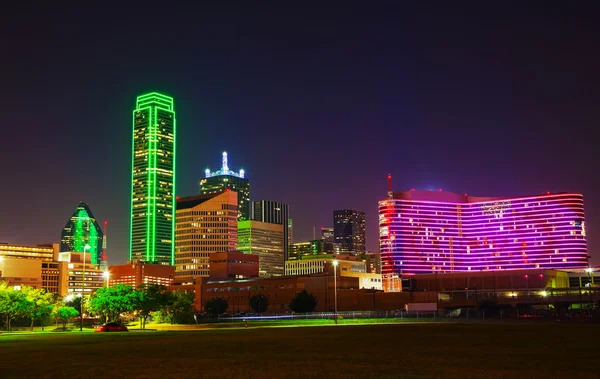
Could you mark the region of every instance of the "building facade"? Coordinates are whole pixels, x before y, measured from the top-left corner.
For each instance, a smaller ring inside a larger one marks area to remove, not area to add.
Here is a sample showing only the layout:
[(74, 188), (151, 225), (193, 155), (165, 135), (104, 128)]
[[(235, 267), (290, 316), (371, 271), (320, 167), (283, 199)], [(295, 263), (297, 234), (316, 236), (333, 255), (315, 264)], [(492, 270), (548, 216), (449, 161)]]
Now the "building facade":
[(288, 205), (280, 202), (265, 200), (252, 202), (252, 206), (251, 219), (257, 221), (274, 224), (283, 225), (284, 241), (284, 260), (288, 260), (290, 245), (291, 245), (289, 233), (290, 229), (284, 226), (288, 223), (289, 217), (289, 209)]
[(238, 249), (244, 253), (258, 255), (259, 259), (259, 276), (280, 276), (284, 274), (284, 225), (263, 222), (251, 220), (247, 220), (238, 222)]
[(68, 276), (67, 283), (67, 294), (79, 294), (90, 295), (100, 288), (106, 285), (104, 273), (97, 264), (92, 263), (90, 254), (75, 252), (61, 252), (59, 255), (59, 262), (63, 262), (67, 263)]
[(176, 122), (173, 98), (154, 92), (137, 97), (136, 108), (133, 113), (132, 174), (130, 240), (130, 261), (152, 262), (169, 265), (174, 265), (174, 245), (173, 232), (174, 228), (176, 153)]
[(325, 253), (329, 254), (334, 253), (334, 228), (325, 227), (321, 227), (321, 239), (323, 243), (323, 249)]
[(238, 251), (232, 251), (228, 252), (219, 252), (211, 254), (210, 259), (210, 280), (225, 279), (242, 279), (255, 277), (259, 276), (259, 255), (248, 254)]
[(378, 252), (370, 252), (372, 253), (367, 253), (364, 255), (366, 267), (367, 267), (367, 272), (381, 274), (381, 254)]
[(179, 198), (177, 202), (175, 237), (175, 279), (179, 281), (193, 281), (197, 277), (210, 277), (210, 255), (216, 252), (231, 251), (236, 249), (238, 240), (237, 215), (237, 202), (238, 196), (236, 192), (227, 190), (220, 193)]
[(359, 255), (366, 252), (365, 243), (365, 216), (364, 212), (353, 210), (337, 210), (333, 212), (334, 232), (334, 252), (337, 254), (346, 254)]
[(60, 247), (60, 244), (34, 245), (36, 246), (24, 245), (19, 245), (4, 243), (0, 243), (0, 257), (9, 257), (29, 259), (38, 259), (44, 261), (53, 261), (57, 260)]
[(303, 256), (313, 256), (320, 255), (324, 253), (323, 245), (324, 247), (323, 240), (309, 240), (311, 241), (299, 242), (295, 243), (290, 246), (288, 260), (293, 260), (302, 259)]
[(109, 272), (109, 285), (112, 286), (118, 284), (125, 284), (136, 288), (143, 285), (162, 285), (166, 287), (170, 287), (175, 277), (175, 267), (166, 265), (141, 263), (132, 263), (129, 264), (110, 266), (108, 270)]
[(392, 279), (408, 273), (434, 273), (520, 269), (563, 269), (588, 267), (588, 260), (583, 199), (581, 194), (564, 193), (514, 198), (495, 198), (477, 197), (437, 191), (409, 191), (394, 193), (392, 198), (379, 202), (379, 228), (382, 271), (386, 278)]
[(245, 177), (245, 173), (243, 169), (238, 172), (231, 171), (228, 166), (228, 157), (226, 152), (223, 152), (222, 159), (222, 166), (220, 170), (212, 172), (207, 168), (205, 172), (205, 178), (200, 181), (200, 194), (211, 194), (223, 192), (228, 189), (237, 193), (238, 215), (238, 220), (247, 220), (251, 218), (250, 205), (250, 181)]
[(61, 233), (61, 239), (60, 252), (83, 252), (85, 247), (90, 246), (85, 251), (91, 255), (91, 261), (94, 265), (100, 263), (102, 247), (103, 233), (90, 209), (86, 203), (80, 202), (75, 211), (66, 224)]

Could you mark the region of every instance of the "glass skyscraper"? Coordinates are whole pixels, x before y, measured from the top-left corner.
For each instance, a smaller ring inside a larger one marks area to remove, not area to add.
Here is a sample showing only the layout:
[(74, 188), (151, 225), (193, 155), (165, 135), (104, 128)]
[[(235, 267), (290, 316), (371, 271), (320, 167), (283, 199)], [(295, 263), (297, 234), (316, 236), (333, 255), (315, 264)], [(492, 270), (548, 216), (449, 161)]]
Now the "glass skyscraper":
[[(90, 254), (92, 264), (98, 264), (101, 255), (102, 247), (103, 233), (90, 209), (86, 203), (80, 202), (75, 211), (66, 224), (61, 233), (61, 239), (60, 252), (80, 252), (85, 252)], [(85, 249), (86, 244), (90, 246), (90, 249)]]
[(334, 252), (337, 254), (346, 254), (359, 255), (365, 252), (365, 216), (364, 212), (352, 210), (336, 210), (333, 215), (334, 229)]
[(131, 204), (130, 260), (174, 265), (174, 232), (175, 186), (176, 122), (173, 98), (153, 92), (138, 97), (133, 115), (132, 171)]
[(245, 176), (243, 168), (238, 172), (231, 171), (228, 166), (228, 157), (226, 152), (223, 152), (222, 159), (222, 166), (220, 170), (212, 172), (207, 168), (205, 172), (205, 178), (200, 181), (200, 194), (206, 194), (219, 193), (229, 189), (238, 194), (238, 220), (246, 220), (250, 219), (250, 182)]
[(277, 201), (262, 200), (252, 202), (252, 210), (251, 219), (257, 221), (274, 224), (283, 225), (284, 241), (284, 259), (287, 260), (289, 248), (291, 244), (289, 232), (290, 230), (286, 225), (289, 219), (289, 209), (288, 205)]

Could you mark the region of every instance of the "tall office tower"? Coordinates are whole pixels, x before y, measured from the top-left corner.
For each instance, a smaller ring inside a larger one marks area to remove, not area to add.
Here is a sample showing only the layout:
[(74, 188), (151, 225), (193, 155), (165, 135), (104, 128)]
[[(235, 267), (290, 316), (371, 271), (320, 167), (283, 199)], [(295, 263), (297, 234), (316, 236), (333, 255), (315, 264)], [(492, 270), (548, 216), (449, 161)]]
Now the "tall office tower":
[(173, 98), (154, 92), (138, 97), (133, 115), (132, 168), (130, 243), (130, 260), (174, 265), (174, 247), (173, 232), (175, 224), (174, 211), (175, 207), (176, 141), (176, 122)]
[(284, 274), (285, 265), (284, 250), (284, 233), (285, 225), (275, 224), (252, 220), (247, 220), (238, 222), (238, 249), (247, 254), (259, 255), (259, 276), (280, 276)]
[(292, 220), (290, 217), (288, 220), (288, 246), (292, 244), (293, 242), (293, 229)]
[(358, 255), (365, 252), (365, 216), (364, 212), (352, 210), (337, 210), (333, 212), (334, 232), (334, 252), (337, 254), (347, 254)]
[[(85, 252), (90, 254), (92, 264), (98, 264), (100, 259), (102, 247), (103, 233), (87, 204), (80, 202), (75, 211), (66, 224), (61, 233), (61, 239), (60, 252)], [(88, 249), (85, 248), (86, 244), (90, 246)]]
[[(252, 203), (251, 216), (252, 220), (275, 224), (286, 226), (289, 218), (289, 205), (274, 201), (263, 200), (261, 201), (256, 201)], [(289, 233), (289, 228), (283, 226), (284, 240), (284, 260), (288, 260), (288, 253), (290, 245), (291, 245)]]
[(498, 197), (478, 197), (439, 191), (407, 191), (393, 193), (393, 197), (379, 202), (379, 238), (384, 280), (395, 280), (403, 274), (518, 269), (551, 269), (584, 268), (588, 266), (588, 258), (584, 212), (583, 195), (574, 193), (562, 193), (525, 197), (502, 198)]
[(330, 254), (334, 252), (334, 228), (331, 228), (321, 227), (321, 239), (323, 243), (323, 251), (328, 254)]
[(210, 273), (210, 255), (217, 252), (228, 252), (236, 249), (238, 232), (237, 225), (237, 193), (227, 190), (220, 193), (179, 198), (177, 202), (175, 236), (175, 280), (192, 281), (198, 276), (209, 277)]
[(205, 172), (205, 178), (200, 181), (200, 193), (205, 194), (218, 193), (228, 189), (236, 192), (238, 196), (238, 220), (246, 220), (250, 219), (250, 184), (249, 179), (245, 178), (245, 173), (243, 169), (238, 172), (231, 171), (228, 166), (228, 157), (226, 152), (223, 152), (222, 159), (222, 166), (220, 170), (212, 172), (207, 168)]

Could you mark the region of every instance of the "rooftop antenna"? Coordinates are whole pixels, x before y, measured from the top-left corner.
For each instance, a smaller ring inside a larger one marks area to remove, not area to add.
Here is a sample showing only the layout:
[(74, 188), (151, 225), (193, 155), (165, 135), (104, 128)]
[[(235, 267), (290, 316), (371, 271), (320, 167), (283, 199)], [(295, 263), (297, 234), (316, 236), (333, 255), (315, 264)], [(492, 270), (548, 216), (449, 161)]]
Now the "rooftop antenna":
[(388, 193), (387, 195), (388, 199), (392, 199), (393, 198), (392, 183), (392, 175), (390, 174), (389, 173), (387, 177), (388, 187)]
[(227, 174), (229, 170), (228, 166), (228, 162), (227, 153), (225, 152), (223, 152), (222, 157), (222, 170), (224, 174)]

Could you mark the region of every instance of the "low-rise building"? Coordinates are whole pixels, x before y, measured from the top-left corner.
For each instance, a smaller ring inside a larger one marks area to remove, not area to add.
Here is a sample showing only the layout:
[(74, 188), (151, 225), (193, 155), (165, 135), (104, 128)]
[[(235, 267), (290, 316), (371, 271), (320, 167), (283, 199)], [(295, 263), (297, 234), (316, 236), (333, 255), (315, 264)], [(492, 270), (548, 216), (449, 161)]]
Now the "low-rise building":
[(210, 259), (210, 276), (211, 280), (218, 279), (239, 279), (250, 278), (259, 276), (259, 255), (246, 254), (233, 251), (235, 252), (219, 252), (211, 254)]
[(118, 284), (124, 284), (129, 285), (135, 288), (142, 285), (162, 285), (170, 288), (175, 276), (175, 267), (166, 265), (140, 262), (134, 262), (127, 264), (110, 266), (108, 270), (108, 282), (110, 286)]
[(92, 257), (90, 254), (75, 252), (61, 252), (59, 255), (59, 262), (66, 262), (68, 270), (68, 285), (67, 294), (80, 294), (89, 295), (93, 293), (98, 289), (105, 285), (104, 272), (100, 269), (99, 264), (92, 264), (91, 261)]

